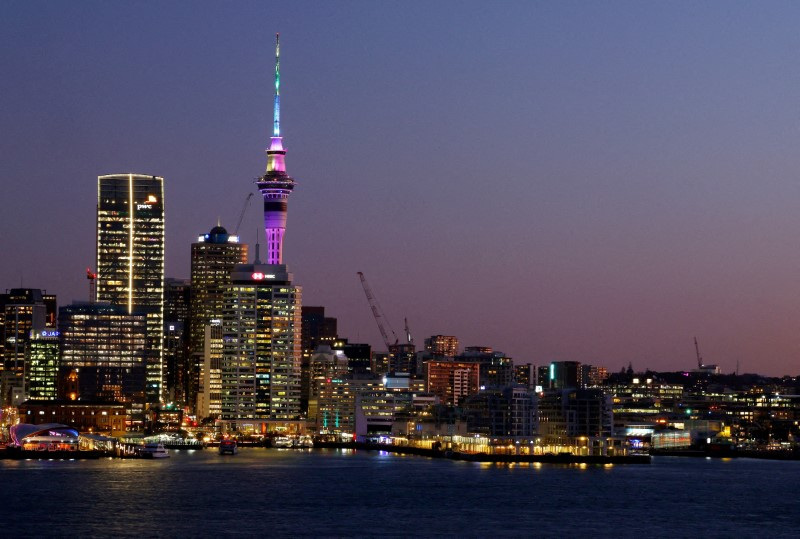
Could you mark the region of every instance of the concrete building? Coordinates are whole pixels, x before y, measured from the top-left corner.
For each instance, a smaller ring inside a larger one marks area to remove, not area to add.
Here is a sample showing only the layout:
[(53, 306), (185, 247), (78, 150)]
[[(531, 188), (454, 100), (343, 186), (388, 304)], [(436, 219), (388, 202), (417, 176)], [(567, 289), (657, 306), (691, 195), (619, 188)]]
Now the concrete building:
[(459, 342), (458, 338), (454, 336), (438, 335), (434, 335), (424, 340), (425, 351), (429, 353), (433, 359), (454, 358), (458, 352)]
[(197, 393), (197, 399), (195, 408), (198, 419), (213, 418), (220, 418), (222, 410), (222, 385), (221, 370), (223, 350), (223, 329), (221, 320), (213, 320), (205, 327), (204, 346), (201, 356), (204, 360), (200, 368), (199, 376), (200, 382)]
[(463, 398), (478, 392), (480, 387), (480, 364), (476, 362), (468, 362), (433, 360), (425, 362), (427, 392), (438, 396), (442, 404), (458, 406)]
[(539, 435), (551, 442), (557, 442), (561, 439), (580, 437), (596, 437), (609, 436), (613, 434), (613, 413), (611, 396), (598, 389), (572, 389), (547, 390), (539, 399), (538, 411)]

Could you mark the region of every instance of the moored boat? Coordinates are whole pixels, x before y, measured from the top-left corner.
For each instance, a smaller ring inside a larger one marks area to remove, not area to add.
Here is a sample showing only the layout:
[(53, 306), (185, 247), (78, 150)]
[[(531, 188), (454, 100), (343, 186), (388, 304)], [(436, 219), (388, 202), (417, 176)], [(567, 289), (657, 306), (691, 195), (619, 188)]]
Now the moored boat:
[(140, 450), (140, 456), (143, 458), (167, 458), (170, 456), (168, 451), (163, 444), (159, 443), (146, 443)]

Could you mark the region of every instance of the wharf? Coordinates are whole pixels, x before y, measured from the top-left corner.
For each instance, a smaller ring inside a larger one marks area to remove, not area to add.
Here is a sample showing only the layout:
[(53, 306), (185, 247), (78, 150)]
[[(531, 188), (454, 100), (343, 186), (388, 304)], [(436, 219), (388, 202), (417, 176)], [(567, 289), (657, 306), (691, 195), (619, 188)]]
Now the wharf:
[(422, 456), (433, 458), (443, 458), (466, 461), (498, 463), (536, 463), (577, 464), (648, 464), (652, 461), (650, 455), (603, 456), (597, 455), (548, 454), (538, 455), (491, 454), (483, 453), (465, 453), (417, 447), (359, 442), (315, 442), (315, 448), (358, 449), (362, 450), (381, 451)]

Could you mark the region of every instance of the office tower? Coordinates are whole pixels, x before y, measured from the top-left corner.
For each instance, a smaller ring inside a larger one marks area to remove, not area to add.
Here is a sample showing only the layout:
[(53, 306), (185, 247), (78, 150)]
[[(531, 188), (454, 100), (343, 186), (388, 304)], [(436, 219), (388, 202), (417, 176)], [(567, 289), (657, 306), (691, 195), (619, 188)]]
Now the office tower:
[(296, 421), (301, 415), (300, 395), (301, 357), (301, 287), (292, 284), (292, 276), (284, 266), (256, 263), (236, 266), (231, 276), (231, 284), (226, 287), (223, 309), (223, 355), (221, 369), (222, 399), (222, 420)]
[(61, 364), (59, 369), (60, 395), (69, 400), (117, 402), (124, 403), (129, 413), (141, 415), (144, 410), (146, 383), (146, 358), (149, 333), (147, 314), (130, 314), (125, 306), (99, 303), (74, 303), (59, 309), (59, 330), (61, 341)]
[(162, 340), (164, 289), (164, 201), (163, 178), (136, 174), (118, 174), (98, 177), (97, 230), (97, 263), (96, 300), (123, 307), (128, 314), (140, 313), (146, 315), (147, 331), (146, 356), (147, 378), (146, 394), (148, 404), (161, 402), (163, 390), (163, 344)]
[(311, 357), (322, 343), (332, 348), (337, 337), (337, 319), (325, 316), (324, 307), (318, 306), (301, 306), (301, 320), (302, 332), (301, 336), (302, 350), (301, 375), (301, 407), (304, 413), (308, 411), (308, 401), (310, 377), (310, 369)]
[(25, 383), (25, 392), (27, 399), (40, 400), (54, 400), (58, 397), (57, 393), (58, 381), (58, 371), (60, 363), (60, 351), (59, 332), (52, 329), (37, 331), (32, 329), (26, 351), (26, 367), (24, 375)]
[(280, 58), (279, 35), (276, 36), (275, 87), (273, 133), (267, 155), (267, 167), (265, 175), (257, 181), (258, 187), (264, 198), (264, 218), (267, 243), (267, 264), (283, 264), (283, 239), (286, 226), (288, 199), (295, 186), (295, 180), (286, 173), (285, 156), (286, 152), (283, 148), (280, 130)]
[(230, 283), (230, 275), (235, 265), (247, 263), (248, 246), (239, 242), (239, 237), (228, 233), (224, 227), (217, 225), (206, 234), (200, 235), (197, 240), (191, 247), (191, 299), (189, 323), (189, 352), (190, 356), (187, 385), (187, 402), (192, 403), (196, 402), (200, 383), (202, 366), (209, 360), (202, 355), (205, 348), (206, 326), (222, 319), (223, 297), (224, 287)]
[(459, 342), (456, 336), (434, 335), (424, 340), (425, 347), (425, 351), (429, 353), (432, 357), (438, 359), (447, 357), (452, 358), (457, 354)]
[(408, 373), (413, 376), (418, 374), (417, 369), (418, 368), (415, 347), (414, 343), (397, 343), (389, 346), (389, 371), (399, 373)]
[(186, 403), (186, 389), (188, 362), (188, 323), (190, 303), (190, 284), (188, 280), (182, 279), (166, 278), (164, 289), (165, 298), (164, 303), (163, 353), (164, 361), (165, 400), (182, 405)]
[(30, 338), (31, 332), (39, 332), (46, 328), (46, 307), (41, 289), (20, 288), (8, 290), (0, 298), (0, 302), (3, 307), (3, 341), (4, 341), (2, 382), (0, 386), (2, 390), (2, 404), (18, 405), (25, 399), (24, 384), (24, 375), (26, 363), (26, 348)]
[(221, 414), (221, 393), (222, 389), (221, 370), (223, 343), (223, 332), (221, 320), (213, 320), (210, 324), (206, 325), (204, 335), (204, 348), (201, 355), (203, 359), (199, 374), (199, 384), (197, 393), (196, 414), (199, 419), (212, 418), (218, 418)]

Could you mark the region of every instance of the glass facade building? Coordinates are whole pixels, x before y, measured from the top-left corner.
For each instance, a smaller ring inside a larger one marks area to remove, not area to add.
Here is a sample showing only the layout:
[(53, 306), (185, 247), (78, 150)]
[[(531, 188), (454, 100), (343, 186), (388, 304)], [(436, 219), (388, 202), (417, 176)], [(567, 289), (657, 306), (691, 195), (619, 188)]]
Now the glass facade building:
[(136, 174), (98, 176), (97, 231), (97, 279), (96, 300), (124, 307), (128, 314), (139, 313), (146, 316), (147, 331), (146, 354), (147, 402), (156, 404), (163, 399), (164, 380), (162, 330), (163, 326), (164, 279), (164, 199), (163, 178)]
[(44, 330), (42, 331), (31, 331), (26, 353), (25, 386), (27, 398), (37, 400), (55, 400), (57, 396), (57, 388), (58, 372), (60, 361), (60, 347), (58, 330)]

